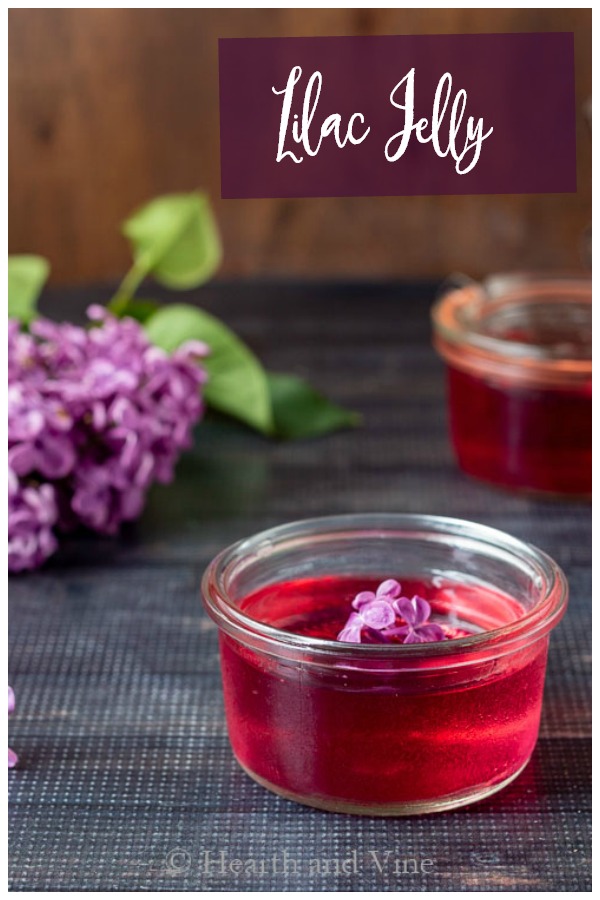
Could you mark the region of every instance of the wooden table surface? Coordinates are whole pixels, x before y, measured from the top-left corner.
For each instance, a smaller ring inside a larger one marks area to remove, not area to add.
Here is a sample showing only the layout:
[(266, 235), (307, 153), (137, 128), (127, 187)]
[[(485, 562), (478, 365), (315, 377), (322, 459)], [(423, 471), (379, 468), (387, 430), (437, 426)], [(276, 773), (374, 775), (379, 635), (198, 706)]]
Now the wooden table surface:
[[(192, 296), (232, 325), (273, 369), (303, 373), (330, 396), (363, 412), (364, 427), (316, 440), (287, 444), (270, 442), (223, 420), (201, 424), (194, 448), (181, 462), (174, 484), (153, 489), (141, 521), (114, 540), (85, 535), (71, 537), (53, 562), (41, 571), (10, 580), (10, 676), (19, 704), (10, 727), (11, 744), (21, 756), (20, 768), (10, 773), (10, 882), (12, 890), (246, 890), (586, 891), (590, 889), (590, 510), (586, 504), (558, 503), (499, 492), (465, 477), (455, 467), (447, 440), (442, 367), (430, 347), (428, 313), (435, 286), (426, 284), (346, 284), (215, 284)], [(570, 608), (552, 638), (540, 739), (531, 764), (513, 785), (485, 803), (439, 816), (384, 820), (323, 813), (279, 799), (248, 780), (231, 757), (224, 721), (215, 630), (200, 607), (198, 588), (202, 570), (218, 550), (238, 538), (285, 521), (322, 514), (364, 511), (435, 513), (462, 517), (499, 527), (546, 550), (563, 566), (571, 586)], [(51, 294), (44, 305), (54, 316), (79, 315), (88, 302), (106, 299), (109, 291), (96, 288)], [(234, 860), (253, 861), (238, 873)]]

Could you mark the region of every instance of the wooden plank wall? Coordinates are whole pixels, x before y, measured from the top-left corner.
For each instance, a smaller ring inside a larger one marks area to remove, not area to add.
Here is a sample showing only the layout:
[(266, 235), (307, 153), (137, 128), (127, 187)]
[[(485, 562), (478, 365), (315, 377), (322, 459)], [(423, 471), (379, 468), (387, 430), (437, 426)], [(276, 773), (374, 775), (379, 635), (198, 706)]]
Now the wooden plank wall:
[(578, 104), (581, 110), (591, 91), (591, 11), (586, 9), (306, 9), (110, 9), (11, 9), (9, 16), (9, 250), (39, 252), (51, 258), (55, 283), (71, 283), (115, 277), (127, 266), (128, 254), (117, 225), (135, 206), (159, 193), (204, 186), (213, 197), (226, 244), (224, 275), (436, 276), (459, 270), (476, 275), (492, 270), (520, 267), (579, 267), (583, 235), (591, 217), (591, 139), (583, 111), (578, 120), (579, 190), (576, 195), (442, 197), (229, 201), (219, 200), (217, 37), (254, 36), (569, 30), (575, 32)]

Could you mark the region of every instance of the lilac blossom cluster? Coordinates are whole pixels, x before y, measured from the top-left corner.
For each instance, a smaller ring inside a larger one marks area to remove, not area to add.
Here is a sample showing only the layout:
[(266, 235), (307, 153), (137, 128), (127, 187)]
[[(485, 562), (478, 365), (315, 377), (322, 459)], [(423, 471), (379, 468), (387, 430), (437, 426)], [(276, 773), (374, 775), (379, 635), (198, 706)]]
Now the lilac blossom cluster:
[(399, 641), (406, 644), (446, 640), (446, 635), (441, 626), (430, 622), (431, 606), (425, 599), (415, 595), (412, 599), (401, 596), (401, 585), (393, 579), (388, 579), (380, 584), (375, 592), (369, 591), (360, 592), (352, 602), (353, 611), (337, 637), (339, 641), (360, 643), (364, 640), (381, 643)]
[(93, 306), (87, 311), (92, 327), (84, 328), (67, 323), (57, 324), (40, 317), (25, 332), (15, 320), (9, 321), (8, 355), (9, 385), (9, 568), (12, 572), (38, 567), (57, 547), (56, 531), (80, 524), (105, 534), (114, 534), (123, 521), (135, 519), (143, 509), (147, 490), (154, 481), (169, 482), (181, 450), (191, 445), (192, 428), (204, 412), (201, 389), (207, 375), (198, 361), (208, 353), (206, 345), (191, 340), (170, 355), (149, 342), (140, 324), (129, 318), (118, 320), (101, 307)]

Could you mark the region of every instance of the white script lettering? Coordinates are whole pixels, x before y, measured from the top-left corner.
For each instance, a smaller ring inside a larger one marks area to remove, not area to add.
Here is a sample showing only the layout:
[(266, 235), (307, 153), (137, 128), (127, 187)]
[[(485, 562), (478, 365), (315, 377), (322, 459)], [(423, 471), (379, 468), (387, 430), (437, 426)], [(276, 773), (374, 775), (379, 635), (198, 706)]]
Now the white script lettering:
[[(318, 141), (313, 149), (310, 142), (310, 130), (314, 118), (322, 87), (322, 74), (318, 70), (311, 75), (306, 87), (303, 101), (301, 122), (297, 114), (293, 115), (291, 130), (292, 141), (302, 146), (307, 154), (314, 157), (318, 153), (324, 138), (332, 134), (338, 147), (343, 148), (348, 142), (357, 145), (364, 141), (370, 131), (368, 127), (361, 136), (356, 136), (353, 131), (356, 121), (364, 126), (364, 116), (360, 113), (352, 113), (346, 128), (345, 137), (341, 137), (342, 127), (341, 115), (337, 113), (327, 116), (320, 127)], [(276, 161), (280, 162), (287, 156), (295, 163), (301, 163), (304, 157), (295, 155), (291, 150), (285, 149), (294, 91), (302, 75), (301, 66), (294, 66), (290, 72), (286, 87), (279, 90), (272, 86), (273, 94), (283, 96)]]
[[(449, 153), (455, 161), (455, 169), (458, 174), (466, 174), (474, 168), (480, 158), (482, 143), (493, 133), (493, 127), (483, 134), (483, 119), (478, 119), (476, 123), (473, 117), (468, 118), (462, 151), (457, 144), (458, 137), (467, 104), (467, 92), (463, 89), (458, 91), (452, 104), (448, 129), (448, 146), (443, 150), (440, 141), (440, 131), (450, 100), (452, 85), (452, 76), (446, 72), (439, 80), (435, 94), (429, 135), (426, 131), (430, 124), (426, 117), (414, 122), (414, 91), (415, 71), (413, 67), (394, 88), (389, 97), (393, 106), (404, 111), (404, 128), (393, 135), (387, 142), (385, 148), (386, 159), (390, 162), (395, 162), (404, 155), (413, 131), (419, 142), (424, 144), (430, 141), (436, 154), (440, 157), (445, 157)], [(404, 84), (404, 93), (402, 97), (395, 97)], [(464, 159), (471, 154), (470, 161)]]
[[(415, 71), (413, 67), (394, 87), (389, 97), (391, 105), (404, 112), (404, 126), (386, 141), (385, 156), (388, 162), (396, 162), (403, 157), (414, 133), (419, 144), (430, 143), (436, 155), (441, 158), (452, 156), (457, 174), (463, 175), (473, 170), (480, 158), (483, 143), (493, 132), (493, 127), (484, 132), (483, 119), (469, 116), (464, 124), (467, 102), (467, 93), (465, 89), (458, 90), (452, 99), (452, 76), (448, 71), (439, 79), (434, 96), (431, 118), (422, 117), (415, 121)], [(326, 115), (319, 128), (315, 120), (323, 86), (322, 72), (314, 71), (306, 83), (300, 113), (293, 113), (294, 92), (302, 77), (302, 67), (294, 66), (290, 71), (285, 88), (272, 87), (272, 93), (283, 98), (280, 118), (276, 162), (289, 158), (293, 163), (300, 164), (306, 158), (288, 147), (301, 147), (306, 155), (316, 157), (325, 138), (333, 135), (336, 145), (342, 150), (347, 144), (358, 145), (365, 141), (371, 130), (370, 126), (365, 128), (365, 116), (357, 111), (351, 115), (345, 128), (340, 113)], [(364, 129), (361, 134), (354, 133), (361, 125)]]

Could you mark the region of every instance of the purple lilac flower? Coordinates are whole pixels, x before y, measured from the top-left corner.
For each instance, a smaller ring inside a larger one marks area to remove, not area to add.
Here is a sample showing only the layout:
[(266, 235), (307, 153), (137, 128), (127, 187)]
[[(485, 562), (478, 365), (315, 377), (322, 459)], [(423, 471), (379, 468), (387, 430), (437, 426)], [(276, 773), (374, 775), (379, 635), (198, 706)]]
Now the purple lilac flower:
[(48, 538), (50, 498), (60, 508), (58, 527), (81, 524), (107, 534), (116, 533), (122, 521), (134, 519), (141, 513), (149, 486), (155, 481), (169, 482), (180, 452), (191, 445), (193, 428), (203, 413), (201, 390), (207, 376), (199, 361), (209, 350), (199, 342), (188, 342), (170, 355), (151, 344), (139, 324), (131, 319), (118, 320), (101, 307), (93, 306), (87, 311), (93, 327), (86, 329), (66, 323), (59, 324), (38, 318), (25, 334), (14, 321), (9, 322), (9, 464), (14, 474), (9, 520), (26, 504), (31, 513), (34, 503), (30, 490), (37, 491), (45, 511), (36, 531), (44, 533), (37, 545), (25, 542), (23, 516), (18, 520), (21, 542), (9, 568), (13, 570), (35, 567), (56, 547)]
[(441, 626), (428, 621), (431, 614), (431, 605), (421, 597), (415, 596), (410, 600), (406, 598), (399, 598), (393, 601), (394, 608), (399, 617), (403, 619), (406, 625), (389, 630), (388, 635), (404, 638), (403, 643), (419, 643), (443, 640), (446, 636)]
[(8, 562), (10, 571), (16, 572), (37, 567), (47, 559), (56, 549), (57, 543), (53, 530), (57, 520), (57, 510), (54, 488), (49, 484), (29, 485), (22, 482), (9, 467), (8, 476), (8, 498), (9, 502), (8, 523)]
[[(375, 592), (368, 591), (360, 592), (351, 603), (355, 612), (351, 613), (346, 624), (337, 636), (337, 640), (347, 642), (360, 643), (365, 635), (380, 642), (386, 643), (395, 638), (403, 638), (403, 643), (417, 643), (444, 640), (446, 636), (441, 626), (428, 621), (431, 614), (430, 603), (416, 595), (412, 600), (401, 596), (401, 586), (397, 581), (390, 579), (380, 584)], [(403, 624), (397, 624), (398, 616)]]
[(48, 479), (56, 479), (64, 477), (73, 469), (76, 459), (76, 452), (70, 436), (73, 420), (64, 405), (56, 399), (44, 396), (38, 388), (17, 382), (9, 385), (8, 396), (9, 448), (9, 465), (17, 475), (25, 475), (35, 472)]
[(370, 591), (360, 592), (352, 602), (352, 606), (356, 611), (351, 614), (344, 628), (338, 636), (338, 640), (350, 642), (360, 643), (363, 627), (379, 632), (395, 623), (396, 615), (392, 605), (393, 599), (400, 594), (401, 588), (398, 582), (391, 579), (380, 584), (375, 593)]
[[(8, 685), (8, 716), (10, 717), (14, 710), (15, 706), (15, 697), (13, 689)], [(9, 746), (8, 751), (8, 768), (14, 768), (18, 763), (18, 756)]]

